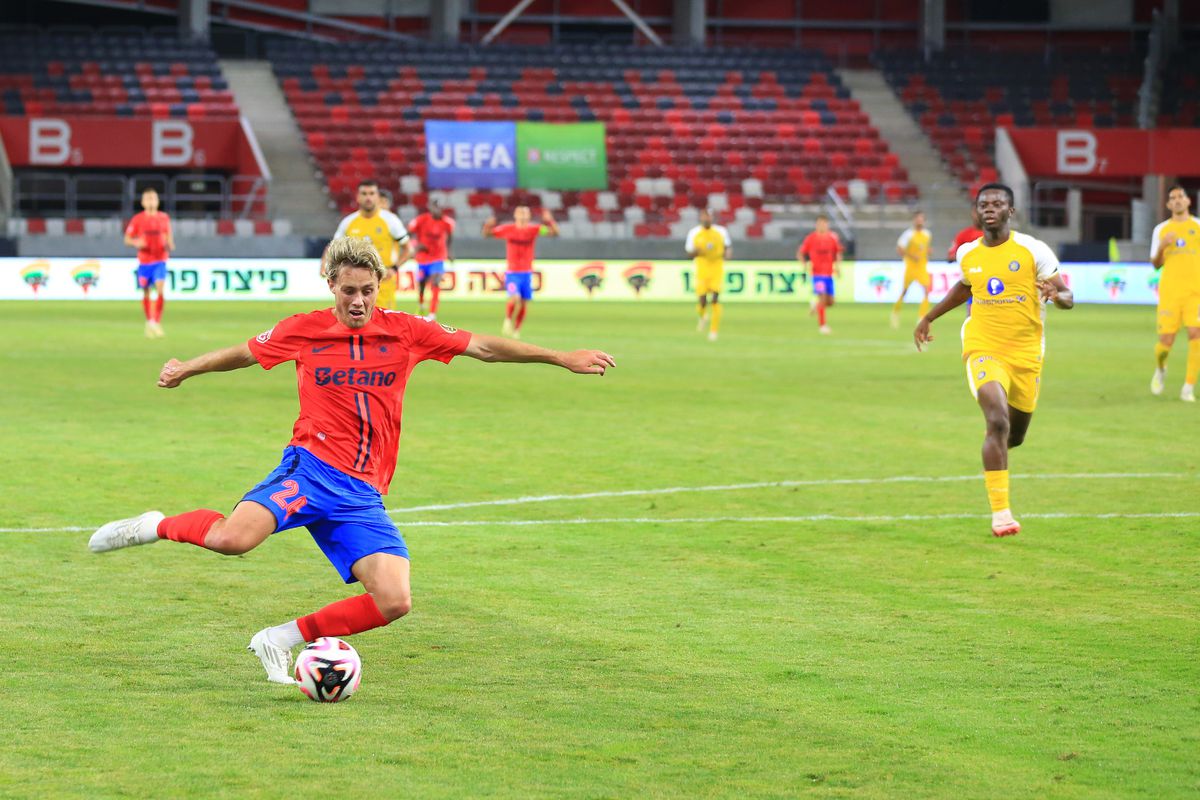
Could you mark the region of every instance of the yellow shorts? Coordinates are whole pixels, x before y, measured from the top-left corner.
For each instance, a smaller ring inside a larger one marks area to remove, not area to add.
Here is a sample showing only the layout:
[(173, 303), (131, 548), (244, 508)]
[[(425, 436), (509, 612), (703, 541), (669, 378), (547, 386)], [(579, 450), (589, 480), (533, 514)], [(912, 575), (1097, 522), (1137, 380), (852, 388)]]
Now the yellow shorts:
[(903, 285), (906, 289), (911, 283), (916, 282), (928, 291), (932, 285), (932, 280), (929, 272), (926, 266), (916, 267), (906, 265), (903, 282)]
[(712, 293), (718, 293), (722, 290), (723, 276), (723, 267), (698, 267), (696, 273), (696, 293), (700, 295)]
[(390, 310), (395, 310), (396, 299), (398, 283), (397, 276), (389, 267), (389, 275), (381, 281), (377, 301), (378, 307)]
[(1160, 297), (1158, 306), (1157, 321), (1157, 331), (1159, 335), (1168, 335), (1177, 333), (1180, 327), (1200, 328), (1200, 292), (1178, 297)]
[(1020, 411), (1031, 413), (1035, 410), (1040, 389), (1040, 366), (1032, 367), (1014, 366), (1002, 358), (981, 352), (972, 352), (964, 358), (969, 386), (973, 396), (977, 398), (979, 388), (989, 382), (999, 382), (1005, 391), (1010, 406)]

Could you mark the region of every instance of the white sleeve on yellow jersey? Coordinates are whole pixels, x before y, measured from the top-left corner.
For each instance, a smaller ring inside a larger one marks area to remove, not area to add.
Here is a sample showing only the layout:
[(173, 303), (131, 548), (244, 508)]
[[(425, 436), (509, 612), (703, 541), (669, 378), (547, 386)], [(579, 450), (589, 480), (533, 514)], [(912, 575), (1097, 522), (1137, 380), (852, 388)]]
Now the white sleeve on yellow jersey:
[(379, 212), (381, 218), (387, 225), (389, 233), (394, 240), (399, 243), (403, 243), (409, 236), (408, 232), (403, 223), (397, 215), (390, 211), (381, 209)]
[(1160, 222), (1154, 229), (1151, 236), (1150, 258), (1152, 262), (1157, 256), (1161, 248), (1161, 238), (1162, 232), (1168, 221)]
[(1012, 236), (1017, 243), (1027, 248), (1033, 254), (1035, 265), (1035, 272), (1037, 280), (1045, 280), (1059, 272), (1059, 262), (1053, 251), (1042, 241), (1023, 233), (1013, 232)]
[(898, 247), (903, 250), (907, 250), (909, 244), (914, 234), (914, 230), (910, 227), (902, 233), (897, 242)]
[(982, 239), (978, 239), (966, 243), (960, 246), (956, 252), (956, 262), (962, 274), (961, 282), (967, 285), (971, 285), (971, 281), (967, 272), (963, 267), (963, 258), (972, 250), (976, 247), (980, 246)]
[(722, 237), (726, 250), (730, 249), (732, 245), (728, 230), (723, 226), (715, 225), (714, 227), (718, 230)]
[(340, 238), (345, 236), (349, 225), (357, 215), (358, 212), (354, 212), (344, 217), (339, 224), (332, 238)]
[(695, 238), (702, 229), (702, 226), (697, 225), (688, 232), (685, 243), (685, 251), (691, 254), (695, 249)]

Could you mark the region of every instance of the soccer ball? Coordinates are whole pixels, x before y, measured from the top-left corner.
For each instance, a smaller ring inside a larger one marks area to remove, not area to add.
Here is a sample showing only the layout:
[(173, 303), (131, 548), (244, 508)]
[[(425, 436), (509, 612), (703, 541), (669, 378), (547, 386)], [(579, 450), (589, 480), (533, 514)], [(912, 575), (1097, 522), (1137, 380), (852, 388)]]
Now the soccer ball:
[(339, 702), (351, 696), (359, 686), (362, 675), (361, 659), (353, 647), (338, 638), (322, 637), (309, 644), (301, 651), (296, 660), (294, 676), (301, 691), (310, 699), (317, 702)]

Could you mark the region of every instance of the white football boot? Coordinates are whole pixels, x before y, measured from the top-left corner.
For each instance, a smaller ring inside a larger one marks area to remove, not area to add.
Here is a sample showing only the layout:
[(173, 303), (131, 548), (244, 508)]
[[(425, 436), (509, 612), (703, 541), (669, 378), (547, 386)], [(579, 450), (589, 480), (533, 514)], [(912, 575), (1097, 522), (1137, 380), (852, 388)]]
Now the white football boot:
[(90, 551), (97, 553), (134, 546), (158, 542), (157, 526), (165, 518), (163, 513), (156, 511), (150, 511), (136, 517), (110, 522), (100, 527), (89, 540)]
[(259, 658), (267, 674), (268, 681), (281, 684), (294, 685), (295, 681), (291, 674), (291, 668), (292, 658), (290, 650), (276, 644), (271, 640), (268, 628), (260, 631), (253, 636), (247, 649)]
[(1196, 402), (1194, 389), (1194, 385), (1190, 384), (1183, 384), (1180, 395), (1180, 399), (1186, 402)]
[(1162, 394), (1164, 390), (1166, 371), (1165, 369), (1156, 369), (1153, 375), (1150, 387), (1151, 394), (1157, 396)]

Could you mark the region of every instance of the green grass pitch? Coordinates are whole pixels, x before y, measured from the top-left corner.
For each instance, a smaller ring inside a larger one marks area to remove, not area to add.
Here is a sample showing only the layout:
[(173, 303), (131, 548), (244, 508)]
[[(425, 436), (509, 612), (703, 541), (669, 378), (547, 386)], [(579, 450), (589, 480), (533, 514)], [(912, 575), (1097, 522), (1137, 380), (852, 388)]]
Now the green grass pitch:
[[(907, 330), (891, 331), (886, 307), (836, 306), (826, 338), (799, 306), (728, 306), (720, 342), (706, 342), (688, 305), (535, 303), (525, 338), (557, 348), (598, 347), (614, 353), (619, 368), (602, 378), (575, 376), (542, 365), (426, 364), (416, 370), (406, 399), (404, 436), (389, 509), (545, 495), (840, 479), (868, 480), (483, 505), (395, 514), (413, 553), (414, 613), (395, 625), (352, 638), (366, 664), (363, 686), (350, 702), (323, 707), (266, 680), (245, 647), (252, 633), (350, 594), (302, 529), (279, 535), (246, 557), (226, 558), (173, 542), (97, 556), (85, 548), (91, 526), (149, 509), (227, 508), (277, 463), (295, 415), (294, 372), (288, 367), (204, 376), (168, 393), (153, 386), (161, 362), (238, 342), (307, 305), (168, 303), (165, 340), (144, 340), (138, 303), (0, 303), (0, 529), (0, 645), (7, 656), (0, 797), (538, 797), (1169, 798), (1200, 794), (1200, 518), (1200, 409), (1177, 400), (1185, 349), (1177, 346), (1165, 397), (1149, 396), (1154, 312), (1144, 308), (1050, 310), (1043, 396), (1026, 444), (1012, 455), (1014, 509), (1026, 528), (1014, 539), (991, 538), (978, 454), (983, 425), (959, 363), (957, 313), (936, 323), (933, 351), (916, 354)], [(480, 332), (499, 331), (500, 305), (447, 305), (442, 321)]]

